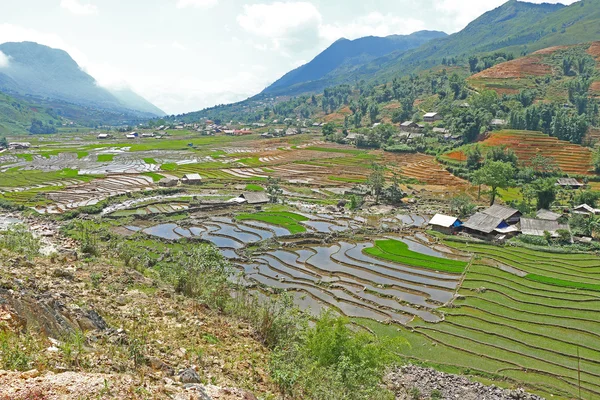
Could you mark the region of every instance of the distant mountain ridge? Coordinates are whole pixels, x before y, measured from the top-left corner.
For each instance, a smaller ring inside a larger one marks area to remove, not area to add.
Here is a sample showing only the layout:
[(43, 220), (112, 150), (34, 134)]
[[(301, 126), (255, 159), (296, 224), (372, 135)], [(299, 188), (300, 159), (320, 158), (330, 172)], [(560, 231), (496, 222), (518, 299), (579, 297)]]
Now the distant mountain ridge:
[(415, 48), (433, 39), (447, 37), (447, 33), (436, 31), (421, 31), (408, 35), (393, 35), (385, 37), (378, 37), (372, 36), (351, 40), (343, 38), (338, 40), (308, 63), (286, 74), (264, 90), (261, 94), (282, 94), (299, 84), (305, 84), (323, 79), (329, 74), (350, 71), (357, 66), (362, 65), (377, 58), (396, 51), (400, 52)]
[[(540, 4), (511, 0), (501, 6), (482, 15), (473, 21), (461, 31), (451, 35), (427, 40), (419, 46), (410, 49), (393, 51), (381, 56), (357, 62), (350, 68), (336, 68), (321, 76), (301, 82), (291, 79), (299, 73), (298, 69), (290, 72), (252, 99), (256, 99), (271, 95), (297, 95), (321, 92), (324, 88), (346, 83), (353, 83), (360, 80), (376, 83), (384, 83), (396, 77), (441, 65), (443, 59), (472, 54), (478, 54), (499, 51), (512, 52), (515, 56), (556, 45), (565, 45), (600, 40), (600, 0), (583, 0), (569, 5), (544, 3)], [(331, 48), (316, 57), (315, 60), (322, 58)], [(283, 91), (283, 83), (288, 84)]]
[(15, 96), (22, 96), (56, 100), (81, 106), (105, 110), (115, 113), (142, 118), (149, 118), (166, 115), (165, 113), (135, 93), (127, 89), (112, 93), (108, 90), (99, 86), (94, 78), (82, 70), (69, 54), (63, 50), (55, 49), (32, 42), (8, 42), (0, 45), (0, 51), (10, 58), (7, 66), (0, 68), (0, 91)]

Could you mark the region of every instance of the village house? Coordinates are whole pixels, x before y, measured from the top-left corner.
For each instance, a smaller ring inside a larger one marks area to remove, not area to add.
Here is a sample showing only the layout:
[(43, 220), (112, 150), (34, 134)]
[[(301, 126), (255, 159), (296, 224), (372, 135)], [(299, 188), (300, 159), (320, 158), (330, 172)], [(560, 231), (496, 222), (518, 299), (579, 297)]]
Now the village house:
[(97, 135), (97, 139), (108, 139), (109, 137), (109, 135), (105, 133), (102, 133)]
[(14, 149), (12, 150), (19, 149), (29, 149), (31, 146), (32, 145), (28, 142), (11, 142), (13, 143), (9, 143), (9, 149)]
[(436, 214), (429, 222), (429, 226), (435, 231), (441, 232), (441, 233), (449, 235), (453, 234), (459, 231), (462, 226), (462, 222), (458, 218), (441, 214)]
[(194, 174), (185, 174), (182, 178), (181, 180), (183, 184), (191, 185), (200, 184), (202, 183), (202, 179), (200, 175), (196, 173), (192, 173)]
[(502, 127), (507, 125), (507, 121), (503, 119), (499, 119), (495, 118), (497, 119), (492, 119), (490, 123), (490, 126), (495, 127)]
[(265, 204), (269, 202), (269, 198), (267, 194), (263, 192), (244, 192), (238, 197), (241, 199), (245, 200), (247, 204), (254, 205)]
[(488, 240), (495, 239), (503, 240), (518, 233), (519, 229), (517, 225), (520, 221), (522, 214), (519, 210), (495, 204), (487, 209), (477, 213), (470, 218), (463, 225), (466, 232), (475, 236), (483, 238)]
[(179, 181), (179, 179), (174, 177), (166, 177), (159, 180), (158, 185), (161, 187), (175, 187), (178, 185)]
[(569, 226), (567, 225), (560, 224), (556, 221), (543, 220), (539, 219), (521, 218), (521, 233), (524, 235), (543, 237), (545, 236), (547, 231), (553, 238), (559, 237), (558, 231), (565, 230), (569, 231)]
[(573, 214), (576, 214), (588, 216), (600, 214), (600, 210), (594, 208), (586, 204), (582, 204), (574, 208), (572, 211)]
[(571, 189), (575, 190), (583, 188), (585, 185), (573, 178), (559, 178), (557, 181), (556, 186), (560, 186), (562, 188), (567, 189)]
[(420, 131), (423, 127), (415, 122), (411, 121), (406, 121), (400, 124), (400, 130), (403, 132), (415, 132)]
[(537, 219), (551, 221), (558, 221), (562, 216), (561, 214), (555, 213), (549, 210), (545, 209), (541, 209), (537, 211), (536, 215)]
[(353, 144), (355, 144), (359, 136), (363, 136), (357, 133), (348, 133), (348, 135), (342, 140), (346, 143)]
[(442, 135), (448, 134), (451, 132), (447, 129), (446, 128), (434, 127), (432, 130), (433, 133), (438, 134), (444, 134)]
[(423, 121), (429, 123), (431, 123), (439, 121), (443, 119), (443, 118), (439, 113), (433, 112), (429, 112), (431, 113), (426, 113), (423, 117)]

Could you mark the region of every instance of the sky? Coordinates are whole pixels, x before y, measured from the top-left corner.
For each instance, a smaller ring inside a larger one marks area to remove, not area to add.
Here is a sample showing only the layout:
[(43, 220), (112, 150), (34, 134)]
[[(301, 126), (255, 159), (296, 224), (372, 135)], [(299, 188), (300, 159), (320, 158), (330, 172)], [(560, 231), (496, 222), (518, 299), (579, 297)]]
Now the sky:
[[(450, 34), (458, 31), (480, 15), (503, 4), (506, 0), (305, 0), (301, 1), (178, 0), (0, 0), (0, 43), (12, 41), (33, 41), (67, 51), (83, 69), (95, 78), (101, 86), (118, 88), (129, 87), (169, 114), (178, 114), (242, 100), (256, 94), (287, 72), (309, 61), (341, 36), (350, 39), (371, 35), (409, 34), (419, 30), (440, 30)], [(570, 4), (576, 0), (547, 0), (544, 2)], [(10, 61), (0, 52), (0, 67)], [(539, 4), (543, 0), (530, 0)]]

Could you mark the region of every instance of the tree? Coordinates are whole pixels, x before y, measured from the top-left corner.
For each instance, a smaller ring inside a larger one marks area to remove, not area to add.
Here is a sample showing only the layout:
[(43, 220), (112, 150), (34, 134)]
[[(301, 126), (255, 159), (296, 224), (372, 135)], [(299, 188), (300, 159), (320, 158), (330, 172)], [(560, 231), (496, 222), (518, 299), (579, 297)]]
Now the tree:
[(322, 127), (322, 132), (324, 136), (328, 136), (334, 134), (336, 128), (334, 123), (330, 122), (329, 122)]
[(384, 195), (385, 199), (389, 204), (396, 205), (400, 204), (405, 195), (399, 185), (398, 179), (396, 175), (392, 179), (392, 183), (389, 187), (385, 189)]
[(385, 187), (385, 182), (384, 167), (381, 166), (375, 163), (371, 165), (372, 171), (367, 180), (367, 184), (375, 198), (376, 203), (379, 203), (379, 199), (383, 191), (384, 185)]
[(495, 161), (487, 160), (481, 169), (475, 172), (474, 176), (474, 180), (477, 184), (489, 186), (491, 189), (491, 198), (490, 205), (494, 204), (498, 189), (506, 189), (512, 185), (512, 181), (515, 173), (515, 169), (512, 164), (500, 161)]
[(599, 199), (600, 199), (600, 192), (597, 192), (589, 190), (587, 191), (580, 191), (575, 197), (575, 203), (578, 205), (582, 204), (586, 204), (590, 206), (591, 207), (596, 207)]
[(378, 105), (374, 103), (372, 103), (369, 107), (368, 112), (369, 110), (369, 116), (372, 123), (376, 123), (378, 119), (379, 113), (380, 112), (379, 109)]
[(505, 146), (495, 146), (497, 147), (492, 147), (490, 151), (486, 155), (486, 160), (496, 161), (500, 161), (510, 163), (513, 167), (517, 168), (518, 158), (516, 154), (513, 150), (508, 148)]
[(472, 214), (476, 207), (476, 205), (471, 201), (470, 197), (465, 194), (461, 194), (451, 199), (451, 203), (450, 204), (452, 212), (458, 213), (459, 218), (464, 218)]
[(531, 166), (537, 175), (544, 177), (554, 175), (560, 171), (560, 169), (557, 164), (554, 158), (550, 157), (544, 157), (539, 151), (530, 161)]
[(468, 148), (465, 152), (466, 156), (466, 164), (468, 169), (472, 170), (476, 170), (481, 167), (482, 155), (480, 146), (476, 145)]
[(280, 180), (281, 179), (277, 178), (268, 177), (268, 185), (266, 190), (269, 197), (269, 201), (272, 203), (277, 203), (279, 199), (279, 198), (283, 193), (283, 191), (280, 186)]
[(7, 137), (2, 136), (1, 138), (0, 136), (0, 148), (8, 148), (8, 142), (6, 138)]
[(557, 192), (557, 187), (553, 179), (542, 179), (534, 182), (532, 185), (536, 195), (537, 204), (536, 202), (537, 209), (549, 209), (552, 203), (556, 200)]

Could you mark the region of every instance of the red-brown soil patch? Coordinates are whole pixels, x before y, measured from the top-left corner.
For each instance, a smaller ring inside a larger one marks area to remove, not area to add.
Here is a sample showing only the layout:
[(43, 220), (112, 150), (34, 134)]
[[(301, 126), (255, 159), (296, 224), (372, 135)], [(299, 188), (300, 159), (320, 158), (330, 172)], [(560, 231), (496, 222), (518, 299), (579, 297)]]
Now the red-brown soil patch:
[(351, 115), (353, 113), (352, 112), (349, 107), (344, 107), (336, 112), (329, 114), (325, 115), (323, 118), (324, 122), (334, 122), (343, 123), (347, 115)]
[(448, 171), (431, 156), (422, 154), (403, 154), (385, 153), (384, 156), (385, 163), (391, 170), (409, 178), (413, 178), (428, 185), (443, 186), (450, 190), (463, 190), (468, 186), (468, 182), (455, 176)]
[(565, 50), (569, 48), (569, 46), (555, 46), (551, 47), (539, 50), (531, 54), (544, 55), (549, 55), (554, 53), (557, 51), (561, 50)]
[(537, 56), (529, 56), (506, 62), (483, 71), (473, 76), (472, 79), (498, 79), (521, 78), (529, 76), (542, 76), (553, 73), (550, 65), (544, 64), (541, 57)]
[(521, 131), (502, 131), (493, 134), (481, 144), (488, 146), (506, 146), (514, 150), (521, 162), (527, 164), (529, 160), (539, 154), (548, 157), (552, 157), (563, 172), (571, 174), (589, 175), (593, 175), (591, 163), (592, 159), (592, 154), (590, 150), (582, 146), (559, 140), (539, 132)]
[(596, 41), (598, 42), (593, 42), (587, 52), (589, 54), (593, 57), (598, 61), (600, 62), (600, 41)]

